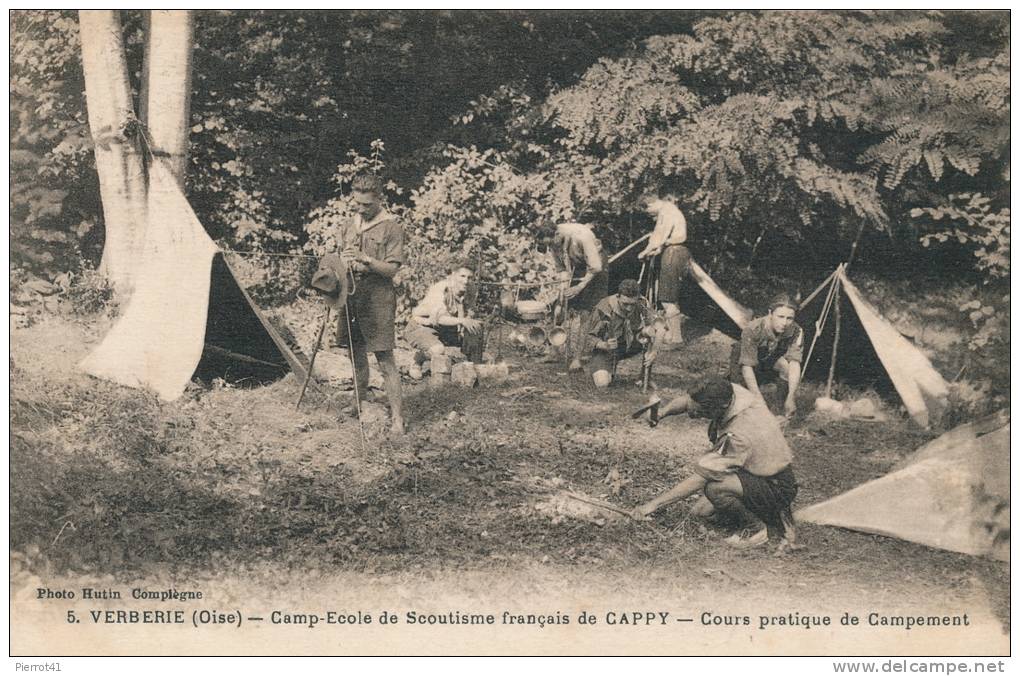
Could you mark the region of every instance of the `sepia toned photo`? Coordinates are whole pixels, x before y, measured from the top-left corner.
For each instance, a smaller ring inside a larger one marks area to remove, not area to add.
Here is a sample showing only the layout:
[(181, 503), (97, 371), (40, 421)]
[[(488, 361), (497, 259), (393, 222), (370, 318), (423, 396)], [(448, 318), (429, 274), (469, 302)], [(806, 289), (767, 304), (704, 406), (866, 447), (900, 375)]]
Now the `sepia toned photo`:
[(886, 656), (885, 671), (929, 671), (915, 656), (980, 658), (971, 671), (1000, 672), (1010, 649), (1010, 14), (1007, 10), (34, 10), (10, 10), (10, 653), (27, 672), (50, 657), (436, 655)]

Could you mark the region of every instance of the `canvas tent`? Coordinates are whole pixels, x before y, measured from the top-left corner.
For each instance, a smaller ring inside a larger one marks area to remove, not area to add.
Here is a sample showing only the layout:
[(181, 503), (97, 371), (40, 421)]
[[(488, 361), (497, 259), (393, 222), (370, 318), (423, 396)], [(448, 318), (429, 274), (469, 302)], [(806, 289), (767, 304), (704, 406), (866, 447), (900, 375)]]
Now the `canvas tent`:
[(684, 314), (718, 330), (735, 339), (739, 339), (743, 329), (752, 318), (753, 312), (728, 296), (696, 262), (692, 260), (687, 279), (681, 288), (681, 310)]
[[(680, 312), (707, 327), (714, 328), (735, 339), (739, 339), (742, 329), (752, 318), (752, 312), (726, 294), (693, 258), (689, 267), (688, 274), (681, 287)], [(646, 295), (650, 294), (647, 284), (656, 278), (657, 259), (643, 261), (638, 258), (639, 245), (651, 236), (648, 232), (609, 258), (611, 288), (616, 288), (623, 278), (633, 278), (645, 281)], [(650, 270), (644, 267), (649, 264), (654, 267)], [(656, 296), (652, 289), (650, 295)]]
[(937, 419), (945, 406), (949, 386), (922, 352), (894, 328), (863, 296), (846, 275), (845, 267), (841, 265), (801, 305), (796, 319), (805, 332), (804, 378), (828, 378), (829, 387), (835, 377), (856, 387), (871, 387), (881, 394), (890, 395), (895, 391), (903, 402), (910, 416), (921, 426), (927, 428), (932, 421)]
[(120, 318), (101, 342), (79, 365), (84, 372), (132, 387), (148, 388), (167, 401), (178, 398), (193, 377), (208, 379), (218, 377), (233, 383), (261, 384), (280, 378), (292, 370), (303, 378), (304, 367), (282, 337), (266, 319), (243, 288), (237, 282), (230, 266), (203, 228), (163, 160), (157, 158), (150, 167), (145, 242), (137, 284)]
[(889, 536), (938, 548), (974, 555), (985, 555), (1004, 561), (1009, 561), (1010, 495), (1009, 486), (1009, 417), (1001, 413), (974, 423), (958, 427), (920, 448), (885, 476), (862, 485), (834, 498), (799, 511), (797, 517), (803, 521)]

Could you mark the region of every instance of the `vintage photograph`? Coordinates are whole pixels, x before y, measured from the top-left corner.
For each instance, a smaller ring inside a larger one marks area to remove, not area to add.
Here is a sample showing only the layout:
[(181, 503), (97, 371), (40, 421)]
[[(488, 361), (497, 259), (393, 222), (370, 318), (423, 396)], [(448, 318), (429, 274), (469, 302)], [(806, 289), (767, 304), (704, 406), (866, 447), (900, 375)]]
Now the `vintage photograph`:
[(1010, 12), (1005, 10), (33, 10), (10, 10), (10, 656), (347, 655), (1009, 656), (1010, 642)]

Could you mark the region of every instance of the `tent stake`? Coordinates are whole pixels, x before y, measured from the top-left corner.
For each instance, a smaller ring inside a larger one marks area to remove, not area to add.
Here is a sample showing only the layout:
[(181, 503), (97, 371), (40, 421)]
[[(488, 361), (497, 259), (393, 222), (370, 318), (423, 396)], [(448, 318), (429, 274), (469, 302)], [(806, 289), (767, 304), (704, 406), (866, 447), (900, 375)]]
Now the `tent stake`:
[(826, 387), (826, 398), (831, 398), (832, 387), (834, 376), (840, 338), (841, 322), (840, 299), (840, 289), (837, 285), (834, 296), (835, 316), (835, 330), (833, 344), (833, 349), (828, 377)]

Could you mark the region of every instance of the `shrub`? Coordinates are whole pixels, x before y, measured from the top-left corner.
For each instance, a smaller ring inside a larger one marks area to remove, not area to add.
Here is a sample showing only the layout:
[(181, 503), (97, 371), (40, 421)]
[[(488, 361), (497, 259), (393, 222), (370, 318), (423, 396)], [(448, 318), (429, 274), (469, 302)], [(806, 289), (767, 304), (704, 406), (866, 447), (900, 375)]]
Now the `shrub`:
[(67, 302), (72, 313), (78, 315), (107, 314), (115, 314), (117, 310), (113, 289), (105, 275), (84, 258), (79, 258), (76, 265), (69, 271), (61, 274), (54, 281), (60, 289), (60, 297)]

